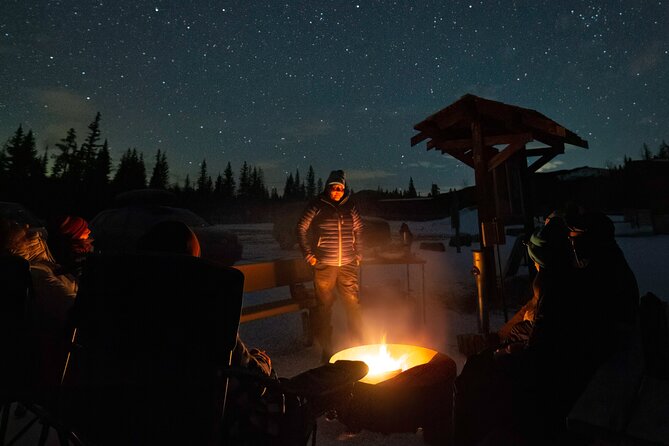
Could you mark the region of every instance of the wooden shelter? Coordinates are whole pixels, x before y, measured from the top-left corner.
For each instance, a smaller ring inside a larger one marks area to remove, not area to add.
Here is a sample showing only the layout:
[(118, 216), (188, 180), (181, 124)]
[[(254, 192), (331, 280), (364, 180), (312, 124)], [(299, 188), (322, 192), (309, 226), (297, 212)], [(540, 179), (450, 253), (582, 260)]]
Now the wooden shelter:
[[(533, 215), (528, 177), (557, 156), (564, 153), (566, 144), (587, 148), (589, 144), (573, 132), (537, 111), (486, 99), (467, 94), (449, 106), (428, 117), (413, 127), (419, 132), (410, 139), (412, 147), (427, 139), (427, 150), (435, 149), (451, 156), (474, 169), (477, 195), (479, 229), (481, 236), (481, 252), (483, 268), (483, 296), (479, 296), (480, 308), (480, 328), (483, 333), (488, 333), (487, 309), (481, 307), (496, 291), (496, 272), (493, 245), (503, 243), (505, 223), (523, 223), (528, 234), (533, 228)], [(527, 148), (527, 144), (534, 141), (545, 145), (537, 148)], [(528, 166), (529, 157), (538, 158)]]

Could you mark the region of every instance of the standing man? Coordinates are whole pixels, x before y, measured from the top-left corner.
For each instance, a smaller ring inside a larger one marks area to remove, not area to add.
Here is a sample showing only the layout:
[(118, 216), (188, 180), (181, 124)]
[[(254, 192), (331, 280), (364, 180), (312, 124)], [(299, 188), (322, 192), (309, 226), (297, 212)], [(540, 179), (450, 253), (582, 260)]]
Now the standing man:
[(346, 311), (350, 335), (357, 342), (362, 342), (362, 321), (358, 297), (359, 287), (358, 275), (360, 262), (362, 258), (362, 234), (363, 224), (357, 209), (350, 198), (350, 190), (346, 188), (345, 175), (344, 170), (336, 170), (331, 172), (326, 182), (326, 188), (324, 192), (312, 200), (303, 213), (297, 225), (298, 241), (305, 259), (314, 269), (314, 285), (318, 306), (312, 313), (312, 322), (315, 336), (321, 345), (323, 362), (328, 362), (332, 354), (332, 330), (331, 319), (336, 287)]

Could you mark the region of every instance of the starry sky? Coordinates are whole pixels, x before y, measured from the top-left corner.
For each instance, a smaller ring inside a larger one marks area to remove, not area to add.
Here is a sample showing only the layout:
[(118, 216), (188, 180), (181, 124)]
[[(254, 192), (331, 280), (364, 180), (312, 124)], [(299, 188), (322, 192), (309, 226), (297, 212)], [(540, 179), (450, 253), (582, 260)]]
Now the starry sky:
[(621, 164), (624, 154), (638, 159), (644, 141), (654, 151), (663, 139), (669, 139), (669, 0), (613, 0), (347, 1), (256, 1), (0, 0), (0, 140), (7, 140), (20, 124), (36, 133), (39, 150), (63, 138), (70, 127), (77, 129), (80, 143), (97, 111), (101, 112), (102, 137), (109, 139), (114, 165), (128, 147), (143, 151), (149, 172), (157, 149), (165, 151), (174, 181), (197, 176), (202, 158), (214, 178), (230, 161), (236, 174), (244, 161), (263, 169), (267, 185), (282, 190), (287, 174), (299, 169), (303, 179), (310, 164), (322, 179), (333, 169), (345, 169), (353, 189), (406, 188), (411, 176), (419, 192), (426, 194), (434, 182), (443, 190), (473, 184), (473, 171), (449, 156), (425, 149), (425, 143), (412, 148), (413, 125), (468, 93), (537, 110), (590, 141), (590, 149), (570, 148), (546, 168), (561, 169), (586, 165), (600, 167)]

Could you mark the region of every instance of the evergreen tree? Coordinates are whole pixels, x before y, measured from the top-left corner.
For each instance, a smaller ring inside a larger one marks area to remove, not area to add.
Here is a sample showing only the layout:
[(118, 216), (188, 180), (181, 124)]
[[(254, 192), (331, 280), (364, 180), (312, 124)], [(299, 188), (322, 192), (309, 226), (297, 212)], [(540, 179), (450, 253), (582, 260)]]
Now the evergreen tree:
[(23, 182), (30, 178), (38, 178), (41, 170), (41, 163), (37, 155), (34, 136), (31, 129), (25, 135), (21, 125), (9, 141), (5, 148), (6, 156), (6, 173), (8, 177), (16, 181)]
[(324, 188), (324, 183), (322, 179), (323, 178), (318, 178), (317, 185), (317, 192), (315, 192), (319, 195), (323, 192)]
[(643, 160), (651, 160), (653, 157), (652, 153), (646, 143), (643, 143), (641, 156)]
[(292, 198), (299, 199), (303, 199), (305, 194), (305, 188), (304, 184), (301, 180), (300, 178), (299, 169), (296, 169), (296, 173), (294, 179), (294, 185), (292, 193)]
[(78, 148), (76, 132), (74, 128), (70, 128), (67, 133), (56, 146), (61, 152), (55, 155), (54, 156), (54, 164), (52, 170), (52, 176), (61, 179), (79, 179), (76, 175), (80, 170), (78, 160)]
[(122, 156), (117, 170), (112, 183), (117, 192), (138, 189), (146, 188), (146, 171), (143, 158), (143, 155), (139, 154), (135, 148), (126, 151)]
[(274, 201), (278, 200), (279, 198), (278, 192), (276, 187), (273, 187), (271, 190), (270, 199)]
[(208, 195), (211, 191), (211, 179), (207, 172), (207, 166), (206, 159), (203, 160), (200, 166), (200, 171), (199, 176), (197, 180), (197, 192), (203, 195)]
[(292, 173), (290, 173), (285, 183), (283, 197), (285, 199), (293, 199), (294, 183), (295, 185), (294, 180)]
[(658, 153), (656, 158), (660, 159), (669, 160), (669, 145), (663, 140), (658, 149)]
[(250, 179), (251, 174), (250, 169), (246, 161), (244, 161), (242, 167), (240, 171), (239, 182), (238, 196), (241, 198), (248, 198), (250, 194), (251, 184), (251, 177)]
[(219, 196), (222, 195), (223, 187), (223, 178), (220, 172), (219, 172), (216, 179), (214, 187), (214, 193)]
[(151, 177), (149, 183), (149, 188), (160, 189), (166, 189), (168, 184), (169, 178), (169, 169), (165, 153), (158, 149), (155, 158), (155, 163), (153, 168)]
[(310, 164), (308, 171), (306, 179), (306, 198), (310, 199), (314, 197), (316, 193), (316, 189), (315, 174), (312, 166)]
[(222, 194), (224, 199), (230, 199), (234, 197), (235, 193), (235, 181), (233, 175), (233, 173), (230, 162), (228, 162), (225, 170), (224, 171), (224, 177), (222, 187)]
[(430, 196), (434, 198), (438, 196), (440, 193), (440, 189), (437, 184), (433, 183), (432, 182)]
[(93, 182), (99, 187), (105, 187), (109, 185), (109, 180), (111, 172), (111, 157), (108, 142), (105, 138), (105, 140), (101, 147), (97, 153), (92, 168), (92, 174)]
[(82, 177), (86, 184), (89, 184), (91, 180), (94, 180), (98, 151), (103, 146), (99, 144), (100, 138), (100, 121), (101, 117), (100, 112), (97, 112), (93, 122), (88, 125), (89, 132), (85, 140), (81, 145), (79, 155), (82, 168)]
[(190, 180), (189, 175), (187, 174), (184, 181), (183, 192), (185, 193), (192, 192), (193, 189), (192, 188)]
[(415, 189), (412, 177), (410, 177), (409, 187), (405, 196), (408, 198), (413, 198), (417, 197), (416, 189)]
[(259, 199), (266, 199), (269, 195), (266, 188), (264, 181), (264, 173), (262, 169), (254, 166), (251, 173), (250, 188), (252, 197)]

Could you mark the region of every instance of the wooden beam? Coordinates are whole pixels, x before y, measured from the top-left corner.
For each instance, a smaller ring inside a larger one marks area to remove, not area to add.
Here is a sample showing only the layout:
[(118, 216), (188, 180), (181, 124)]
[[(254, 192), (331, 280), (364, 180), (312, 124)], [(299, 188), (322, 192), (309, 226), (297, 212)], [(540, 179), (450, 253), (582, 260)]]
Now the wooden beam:
[(515, 143), (525, 144), (533, 140), (533, 135), (530, 133), (513, 133), (515, 134), (496, 135), (492, 136), (484, 137), (483, 141), (486, 146), (492, 146), (502, 144), (517, 144)]
[[(491, 146), (505, 144), (519, 143), (524, 144), (534, 139), (531, 133), (522, 133), (520, 134), (497, 135), (486, 137), (484, 137), (483, 142), (484, 146)], [(431, 141), (427, 144), (432, 148), (436, 148), (448, 150), (458, 150), (471, 148), (473, 145), (471, 138), (455, 139), (447, 139), (440, 137), (433, 137)]]
[(420, 133), (411, 137), (411, 145), (412, 147), (418, 144), (428, 138), (429, 136), (423, 132), (420, 132)]
[(463, 151), (457, 152), (459, 151), (452, 151), (441, 149), (442, 154), (447, 154), (460, 161), (470, 167), (474, 169), (474, 163), (471, 155), (466, 153)]
[(519, 140), (519, 141), (509, 144), (491, 159), (488, 164), (488, 171), (491, 171), (503, 163), (519, 151), (524, 148), (527, 141)]
[(442, 150), (459, 150), (468, 149), (472, 147), (472, 139), (466, 139), (448, 140), (440, 138), (434, 138), (427, 144), (435, 148), (438, 148)]
[(525, 154), (526, 152), (526, 157), (531, 157), (542, 156), (545, 154), (550, 153), (555, 150), (554, 148), (550, 147), (536, 147), (538, 148), (526, 149)]
[(535, 172), (549, 162), (559, 154), (557, 153), (551, 153), (553, 154), (548, 154), (544, 155), (529, 166), (528, 169), (531, 173), (537, 173)]

